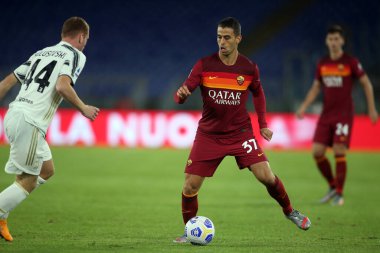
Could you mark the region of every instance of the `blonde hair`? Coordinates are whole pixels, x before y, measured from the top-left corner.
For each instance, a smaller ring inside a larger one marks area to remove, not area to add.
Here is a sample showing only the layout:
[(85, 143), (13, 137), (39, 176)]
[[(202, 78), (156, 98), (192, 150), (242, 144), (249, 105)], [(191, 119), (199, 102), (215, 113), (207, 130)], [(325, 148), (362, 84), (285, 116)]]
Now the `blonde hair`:
[(82, 32), (86, 34), (86, 35), (89, 34), (89, 30), (90, 28), (88, 24), (83, 18), (79, 17), (71, 17), (65, 21), (62, 28), (61, 35), (62, 38), (67, 37), (74, 37), (78, 34)]

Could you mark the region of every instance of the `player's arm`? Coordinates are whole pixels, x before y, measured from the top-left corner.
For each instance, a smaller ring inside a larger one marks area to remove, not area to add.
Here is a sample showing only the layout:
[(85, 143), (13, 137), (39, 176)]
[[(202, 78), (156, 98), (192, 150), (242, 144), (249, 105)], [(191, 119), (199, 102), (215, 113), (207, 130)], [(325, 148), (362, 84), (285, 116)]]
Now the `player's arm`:
[(359, 81), (363, 88), (366, 98), (367, 101), (368, 115), (370, 118), (372, 123), (374, 124), (377, 122), (378, 118), (378, 114), (375, 106), (375, 102), (373, 88), (372, 84), (366, 73), (359, 78)]
[(256, 113), (258, 117), (258, 121), (260, 129), (260, 133), (262, 137), (268, 141), (270, 141), (272, 137), (273, 133), (268, 127), (266, 119), (266, 100), (265, 96), (264, 91), (261, 84), (259, 71), (257, 65), (255, 65), (254, 70), (255, 76), (250, 87), (250, 89), (253, 95), (253, 101)]
[(80, 99), (71, 84), (72, 81), (70, 77), (66, 75), (62, 75), (58, 78), (56, 86), (56, 90), (64, 99), (70, 103), (76, 108), (86, 117), (93, 121), (97, 116), (99, 112), (99, 109), (93, 106), (87, 105)]
[(256, 88), (252, 90), (253, 98), (254, 105), (256, 113), (258, 117), (258, 121), (260, 129), (260, 133), (263, 138), (268, 141), (270, 141), (273, 135), (273, 133), (268, 127), (266, 120), (266, 100), (265, 96), (264, 91), (260, 82), (256, 85)]
[(182, 105), (191, 94), (199, 85), (201, 82), (202, 67), (202, 63), (200, 59), (194, 66), (185, 82), (183, 83), (181, 87), (179, 87), (174, 95), (174, 98), (175, 102)]
[(318, 95), (320, 91), (321, 87), (321, 84), (319, 80), (317, 79), (316, 78), (313, 82), (312, 86), (308, 92), (304, 100), (299, 108), (296, 113), (297, 117), (301, 119), (304, 117), (304, 114), (307, 109), (314, 101)]
[(11, 73), (0, 82), (0, 101), (7, 93), (18, 81), (18, 80), (13, 73)]

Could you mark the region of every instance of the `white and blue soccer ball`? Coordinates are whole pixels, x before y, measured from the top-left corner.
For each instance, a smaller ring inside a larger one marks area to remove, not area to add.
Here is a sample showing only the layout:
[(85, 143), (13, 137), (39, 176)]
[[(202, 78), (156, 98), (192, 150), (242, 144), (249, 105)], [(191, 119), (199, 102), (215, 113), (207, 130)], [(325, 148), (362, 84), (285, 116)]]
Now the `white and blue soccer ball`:
[(198, 245), (206, 245), (210, 243), (213, 239), (215, 235), (215, 228), (213, 223), (209, 218), (202, 216), (197, 216), (192, 218), (186, 223), (185, 228), (185, 233), (187, 237), (187, 240), (193, 244)]

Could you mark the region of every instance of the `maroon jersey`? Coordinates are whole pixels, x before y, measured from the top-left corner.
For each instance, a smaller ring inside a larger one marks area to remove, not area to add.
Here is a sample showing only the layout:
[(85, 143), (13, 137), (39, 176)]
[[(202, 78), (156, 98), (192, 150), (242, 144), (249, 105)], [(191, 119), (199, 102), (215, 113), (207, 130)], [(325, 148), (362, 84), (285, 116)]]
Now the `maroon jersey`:
[(364, 75), (365, 73), (357, 59), (344, 53), (343, 56), (336, 60), (332, 60), (329, 56), (322, 58), (318, 64), (316, 72), (315, 78), (321, 82), (323, 94), (324, 95), (322, 116), (329, 117), (353, 117), (354, 112), (352, 95), (352, 91), (354, 80)]
[[(187, 86), (192, 93), (199, 85), (203, 99), (203, 111), (201, 121), (200, 119), (198, 129), (203, 132), (209, 134), (230, 134), (247, 128), (251, 128), (251, 123), (249, 115), (246, 108), (246, 103), (250, 90), (254, 97), (254, 104), (258, 117), (260, 128), (268, 127), (265, 118), (266, 109), (265, 102), (265, 98), (261, 84), (257, 65), (244, 56), (239, 53), (236, 63), (231, 66), (225, 65), (220, 59), (218, 53), (212, 55), (201, 59), (196, 63), (187, 79), (183, 85)], [(175, 95), (175, 99), (177, 103), (185, 102)]]

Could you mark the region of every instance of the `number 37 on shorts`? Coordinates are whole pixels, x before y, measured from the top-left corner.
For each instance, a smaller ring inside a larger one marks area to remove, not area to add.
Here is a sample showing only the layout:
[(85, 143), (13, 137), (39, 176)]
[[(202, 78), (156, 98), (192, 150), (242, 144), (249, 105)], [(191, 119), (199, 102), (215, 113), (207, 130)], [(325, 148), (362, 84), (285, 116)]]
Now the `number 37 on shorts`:
[(242, 143), (242, 147), (245, 149), (248, 154), (252, 152), (252, 150), (257, 150), (258, 148), (257, 144), (255, 139), (250, 139)]

